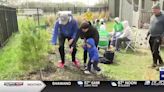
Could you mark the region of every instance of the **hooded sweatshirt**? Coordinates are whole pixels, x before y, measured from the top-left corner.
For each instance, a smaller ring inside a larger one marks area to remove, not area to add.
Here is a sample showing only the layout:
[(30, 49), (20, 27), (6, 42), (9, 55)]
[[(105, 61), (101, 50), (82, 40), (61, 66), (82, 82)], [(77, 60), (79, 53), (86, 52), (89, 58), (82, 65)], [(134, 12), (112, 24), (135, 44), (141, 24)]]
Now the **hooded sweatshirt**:
[(70, 38), (75, 39), (78, 29), (78, 24), (71, 16), (67, 24), (65, 25), (61, 24), (59, 19), (58, 21), (57, 19), (56, 25), (55, 23), (54, 31), (52, 39), (52, 44), (56, 44), (57, 42), (57, 37), (60, 35), (62, 35), (66, 37), (72, 37)]
[(130, 41), (132, 38), (132, 31), (129, 25), (128, 21), (124, 21), (123, 24), (124, 28), (123, 33), (120, 37), (121, 38), (127, 37)]
[(88, 38), (86, 44), (87, 42), (90, 46), (91, 44), (91, 48), (87, 48), (88, 53), (89, 51), (89, 56), (90, 60), (97, 61), (98, 63), (99, 57), (98, 50), (95, 45), (95, 42), (93, 38), (89, 38), (89, 40)]

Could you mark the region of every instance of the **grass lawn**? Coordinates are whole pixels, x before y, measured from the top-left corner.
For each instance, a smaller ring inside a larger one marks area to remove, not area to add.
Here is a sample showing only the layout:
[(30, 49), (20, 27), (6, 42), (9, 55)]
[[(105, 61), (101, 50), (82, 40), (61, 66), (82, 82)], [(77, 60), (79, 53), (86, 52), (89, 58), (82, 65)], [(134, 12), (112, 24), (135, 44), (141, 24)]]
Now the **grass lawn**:
[(19, 61), (17, 59), (19, 56), (16, 54), (19, 53), (18, 46), (17, 44), (19, 43), (18, 36), (16, 35), (12, 35), (14, 36), (10, 37), (9, 41), (6, 45), (5, 47), (0, 49), (0, 80), (6, 80), (4, 79), (8, 80), (12, 80), (17, 79), (19, 75), (23, 74), (25, 71), (20, 70), (18, 66), (19, 65)]
[[(111, 65), (100, 65), (103, 70), (103, 74), (112, 78), (112, 79), (121, 80), (159, 80), (159, 72), (154, 69), (149, 68), (149, 67), (152, 63), (152, 58), (150, 52), (151, 51), (145, 50), (147, 51), (143, 50), (140, 52), (129, 52), (125, 53), (125, 52), (120, 53), (116, 53), (115, 64)], [(164, 60), (164, 49), (161, 54)], [(143, 51), (145, 52), (142, 52)]]

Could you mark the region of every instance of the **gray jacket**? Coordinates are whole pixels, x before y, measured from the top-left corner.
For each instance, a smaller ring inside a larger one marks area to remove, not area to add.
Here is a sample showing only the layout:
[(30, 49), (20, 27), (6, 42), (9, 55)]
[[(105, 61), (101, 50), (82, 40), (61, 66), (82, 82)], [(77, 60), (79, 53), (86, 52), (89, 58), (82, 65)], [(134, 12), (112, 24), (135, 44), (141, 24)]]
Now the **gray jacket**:
[(152, 37), (161, 36), (164, 34), (164, 14), (162, 13), (158, 16), (153, 15), (151, 18), (150, 23), (149, 33)]

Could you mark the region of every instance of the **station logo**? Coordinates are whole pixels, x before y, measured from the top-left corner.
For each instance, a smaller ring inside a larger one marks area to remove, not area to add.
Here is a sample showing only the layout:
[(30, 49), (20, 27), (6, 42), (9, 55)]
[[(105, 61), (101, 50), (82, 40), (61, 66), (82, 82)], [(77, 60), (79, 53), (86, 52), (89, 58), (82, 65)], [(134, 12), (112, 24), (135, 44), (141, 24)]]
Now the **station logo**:
[(16, 86), (23, 86), (23, 82), (4, 82), (4, 86), (9, 86), (7, 87), (11, 86), (9, 87)]

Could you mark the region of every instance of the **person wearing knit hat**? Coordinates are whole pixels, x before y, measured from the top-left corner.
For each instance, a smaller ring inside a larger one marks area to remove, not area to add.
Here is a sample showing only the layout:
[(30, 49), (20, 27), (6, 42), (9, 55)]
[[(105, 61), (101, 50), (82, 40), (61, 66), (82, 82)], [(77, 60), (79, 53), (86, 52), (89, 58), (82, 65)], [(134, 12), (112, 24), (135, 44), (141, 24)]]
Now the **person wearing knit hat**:
[(115, 20), (115, 22), (119, 23), (120, 21), (121, 20), (117, 17), (113, 20)]
[[(57, 41), (59, 44), (59, 51), (61, 60), (59, 61), (58, 66), (60, 68), (64, 68), (65, 64), (65, 40), (68, 40), (69, 42), (69, 47), (71, 47), (74, 39), (75, 39), (77, 33), (79, 28), (78, 29), (78, 24), (76, 20), (75, 20), (71, 14), (71, 12), (64, 11), (60, 11), (62, 12), (59, 12), (59, 17), (57, 21), (54, 22), (56, 22), (54, 28), (54, 30), (52, 38), (52, 44), (55, 45), (57, 44)], [(72, 58), (72, 62), (75, 66), (79, 68), (80, 67), (80, 63), (79, 62), (76, 58), (76, 55), (77, 49), (75, 48), (70, 51)], [(56, 40), (58, 39), (58, 41)]]
[(161, 4), (157, 3), (156, 4), (152, 6), (152, 11), (153, 15), (150, 20), (150, 24), (149, 31), (147, 35), (146, 40), (147, 40), (150, 35), (150, 37), (149, 41), (151, 52), (152, 52), (153, 62), (152, 66), (150, 67), (154, 68), (159, 69), (159, 67), (163, 66), (163, 61), (160, 55), (160, 50), (159, 50), (162, 40), (164, 32), (164, 13), (163, 15), (160, 9), (160, 5)]
[(160, 3), (157, 3), (153, 5), (152, 8), (153, 9), (160, 9)]
[[(93, 38), (95, 42), (95, 44), (96, 48), (99, 42), (99, 34), (97, 29), (91, 25), (86, 21), (82, 23), (80, 27), (80, 30), (79, 30), (73, 43), (73, 45), (74, 47), (76, 43), (80, 36), (80, 38), (85, 40), (84, 41), (85, 43), (88, 38)], [(87, 50), (84, 49), (84, 57), (83, 55), (84, 61), (84, 67), (86, 70), (87, 66), (87, 52), (88, 54)], [(72, 48), (74, 48), (73, 46)]]

